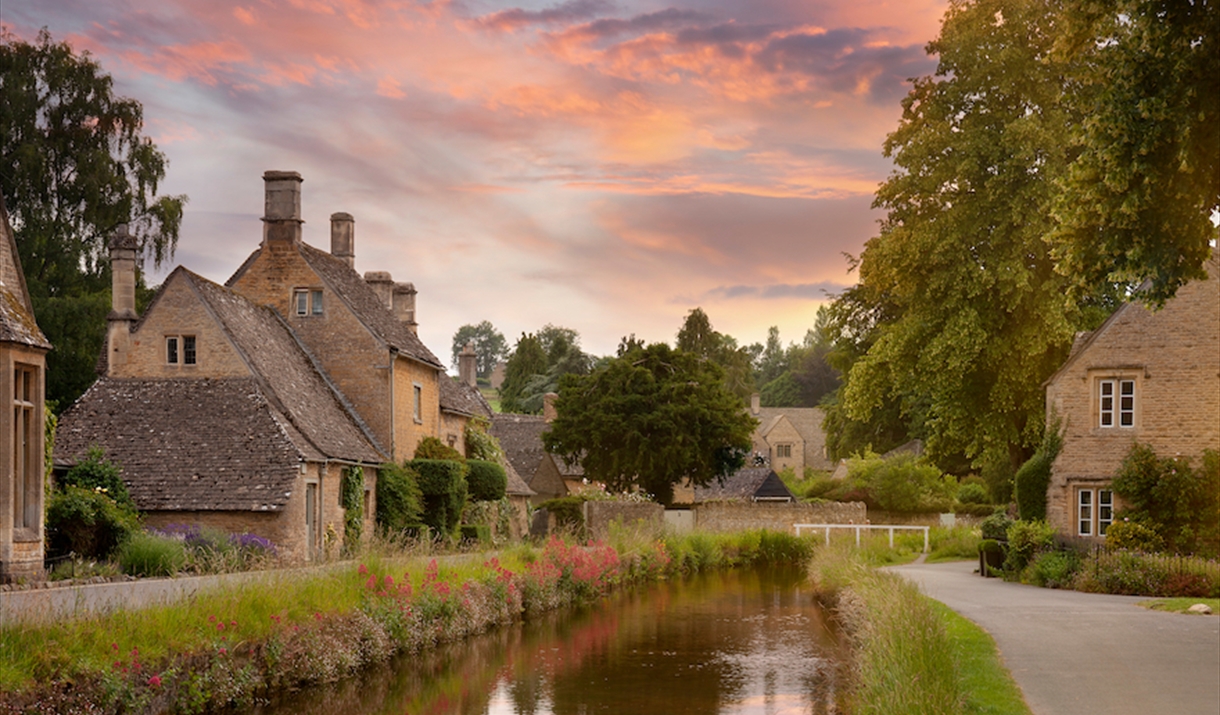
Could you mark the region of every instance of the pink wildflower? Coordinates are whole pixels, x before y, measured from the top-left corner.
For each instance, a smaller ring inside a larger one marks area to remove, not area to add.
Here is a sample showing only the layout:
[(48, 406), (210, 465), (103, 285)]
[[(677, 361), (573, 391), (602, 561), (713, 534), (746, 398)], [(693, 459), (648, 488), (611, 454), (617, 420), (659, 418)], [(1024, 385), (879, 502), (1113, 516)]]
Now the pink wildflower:
[(156, 688), (160, 687), (162, 682), (160, 677), (158, 675), (154, 675), (149, 678), (147, 682), (150, 687)]
[(227, 650), (225, 647), (221, 647), (218, 651), (220, 655), (225, 655), (227, 654)]
[(361, 563), (358, 568), (358, 574), (362, 575), (366, 575), (369, 573), (368, 569), (365, 564)]

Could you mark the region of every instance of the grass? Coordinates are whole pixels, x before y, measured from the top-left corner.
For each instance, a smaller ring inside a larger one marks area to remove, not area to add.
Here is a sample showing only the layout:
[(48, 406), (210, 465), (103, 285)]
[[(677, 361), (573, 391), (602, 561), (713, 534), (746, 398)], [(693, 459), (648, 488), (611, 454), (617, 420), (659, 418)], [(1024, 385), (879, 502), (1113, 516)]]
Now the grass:
[(1166, 598), (1139, 602), (1140, 606), (1154, 610), (1178, 613), (1187, 613), (1190, 607), (1197, 604), (1204, 604), (1210, 607), (1214, 616), (1220, 614), (1220, 598)]
[(1023, 715), (1031, 713), (1019, 688), (1001, 661), (994, 640), (982, 629), (943, 604), (933, 601), (932, 608), (940, 613), (945, 625), (947, 635), (953, 646), (955, 658), (959, 668), (959, 680), (965, 693), (964, 713), (983, 715)]

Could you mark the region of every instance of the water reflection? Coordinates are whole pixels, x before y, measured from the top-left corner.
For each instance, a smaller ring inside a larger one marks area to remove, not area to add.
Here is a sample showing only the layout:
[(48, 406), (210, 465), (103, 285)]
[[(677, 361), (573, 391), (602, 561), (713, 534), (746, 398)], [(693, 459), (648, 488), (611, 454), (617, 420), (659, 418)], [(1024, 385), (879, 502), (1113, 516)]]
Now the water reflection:
[(812, 595), (797, 572), (771, 570), (710, 575), (623, 593), (592, 609), (505, 629), (426, 654), (404, 657), (339, 685), (306, 690), (262, 711), (266, 714), (308, 715), (336, 712), (487, 715), (580, 715), (595, 713), (769, 715), (834, 712), (834, 640)]

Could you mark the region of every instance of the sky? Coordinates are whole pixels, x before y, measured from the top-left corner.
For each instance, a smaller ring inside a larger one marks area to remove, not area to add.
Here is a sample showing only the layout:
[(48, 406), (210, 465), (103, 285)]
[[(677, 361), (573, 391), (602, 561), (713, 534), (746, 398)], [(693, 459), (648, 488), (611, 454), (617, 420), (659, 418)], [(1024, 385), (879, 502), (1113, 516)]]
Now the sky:
[(778, 326), (783, 342), (800, 341), (826, 299), (855, 282), (844, 254), (857, 255), (878, 229), (872, 193), (893, 169), (881, 146), (898, 122), (911, 79), (936, 69), (924, 46), (938, 35), (945, 0), (579, 0), (532, 2), (461, 0), (0, 0), (0, 21), (11, 34), (32, 40), (40, 28), (94, 57), (114, 79), (115, 92), (143, 103), (146, 133), (170, 161), (160, 192), (189, 196), (176, 255), (170, 264), (149, 271), (155, 284), (177, 263), (222, 284), (261, 242), (264, 170), (300, 172), (305, 242), (329, 251), (329, 216), (344, 211), (356, 217), (356, 270), (385, 271), (416, 286), (420, 338), (446, 363), (457, 328), (489, 319), (512, 343), (548, 323), (576, 329), (586, 352), (611, 355), (623, 335), (672, 343), (688, 311), (701, 306), (716, 329), (745, 344), (765, 341), (769, 326)]

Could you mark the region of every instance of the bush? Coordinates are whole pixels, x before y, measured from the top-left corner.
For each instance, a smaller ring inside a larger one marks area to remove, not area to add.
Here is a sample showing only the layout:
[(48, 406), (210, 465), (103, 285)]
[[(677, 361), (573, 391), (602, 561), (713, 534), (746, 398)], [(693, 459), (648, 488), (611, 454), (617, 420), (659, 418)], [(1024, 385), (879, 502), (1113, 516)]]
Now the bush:
[(1012, 523), (1007, 531), (1008, 551), (1004, 566), (1005, 571), (1014, 577), (1018, 576), (1038, 553), (1049, 549), (1054, 545), (1055, 529), (1044, 521), (1033, 521), (1019, 520)]
[(557, 498), (545, 501), (539, 506), (555, 516), (557, 526), (571, 528), (578, 532), (584, 529), (583, 505), (584, 500), (579, 497), (570, 496)]
[(1106, 545), (1111, 548), (1147, 552), (1155, 552), (1164, 549), (1164, 542), (1156, 532), (1144, 525), (1137, 522), (1123, 520), (1115, 522), (1108, 527), (1105, 537)]
[(375, 520), (378, 528), (387, 533), (398, 533), (411, 526), (420, 524), (423, 512), (423, 495), (418, 483), (418, 474), (409, 466), (390, 463), (382, 465), (378, 473), (376, 488), (376, 511)]
[(472, 525), (467, 524), (459, 527), (461, 541), (465, 543), (486, 544), (491, 543), (491, 536), (490, 527), (484, 524)]
[(121, 545), (118, 551), (118, 561), (124, 573), (133, 576), (170, 576), (182, 571), (187, 563), (186, 547), (180, 540), (148, 532), (137, 532)]
[(500, 464), (490, 461), (470, 459), (467, 463), (468, 468), (467, 481), (469, 492), (472, 499), (476, 501), (497, 501), (505, 496), (507, 481), (506, 471)]
[(981, 534), (984, 539), (1002, 540), (1006, 541), (1009, 527), (1013, 524), (1013, 520), (1008, 518), (1004, 512), (999, 511), (985, 518), (980, 524)]
[(1201, 466), (1196, 470), (1185, 457), (1159, 458), (1150, 446), (1138, 444), (1132, 446), (1112, 484), (1113, 489), (1127, 507), (1121, 514), (1150, 528), (1163, 540), (1166, 548), (1177, 553), (1191, 552), (1215, 555), (1220, 551), (1220, 456), (1213, 449), (1205, 452)]
[(980, 484), (970, 482), (961, 484), (957, 492), (956, 499), (960, 504), (985, 505), (989, 503), (989, 496), (986, 487)]
[(848, 468), (848, 480), (854, 485), (863, 486), (883, 510), (898, 512), (912, 512), (939, 507), (952, 496), (939, 469), (934, 466), (921, 462), (914, 454), (904, 453), (886, 459), (873, 454), (850, 458)]
[(414, 459), (406, 465), (411, 468), (419, 475), (418, 484), (424, 496), (424, 510), (421, 521), (439, 535), (448, 535), (453, 533), (460, 521), (467, 495), (466, 465), (460, 461), (428, 459)]
[(121, 478), (120, 468), (106, 458), (102, 449), (94, 444), (87, 451), (85, 457), (59, 479), (59, 486), (63, 488), (73, 486), (105, 494), (119, 504), (135, 508), (126, 485)]
[(154, 536), (179, 542), (183, 545), (186, 557), (185, 570), (204, 574), (242, 571), (263, 566), (276, 558), (278, 551), (274, 543), (253, 533), (231, 534), (219, 528), (194, 524), (170, 524), (163, 528), (150, 530)]
[(344, 540), (343, 547), (345, 552), (350, 553), (358, 546), (362, 536), (364, 517), (364, 484), (363, 469), (357, 466), (343, 468), (340, 485), (340, 493), (341, 505), (344, 510)]
[(1026, 570), (1027, 580), (1037, 586), (1053, 588), (1070, 588), (1074, 577), (1081, 564), (1080, 555), (1074, 551), (1047, 551), (1036, 555)]
[(429, 436), (422, 439), (418, 445), (414, 454), (414, 459), (465, 461), (465, 457), (457, 450), (441, 442), (438, 438)]
[(473, 418), (467, 426), (465, 433), (466, 455), (468, 459), (498, 462), (503, 456), (503, 450), (498, 440), (487, 432), (487, 424), (485, 420)]
[(1018, 469), (1014, 478), (1015, 484), (1015, 493), (1019, 518), (1025, 521), (1044, 520), (1046, 517), (1047, 493), (1053, 463), (1062, 448), (1063, 438), (1059, 422), (1056, 418), (1046, 425), (1042, 442), (1035, 454)]
[(72, 553), (84, 558), (99, 559), (106, 558), (117, 546), (139, 530), (139, 518), (134, 508), (125, 504), (120, 504), (103, 492), (78, 486), (67, 486), (61, 491), (56, 491), (48, 501), (46, 519), (48, 556), (60, 556)]

